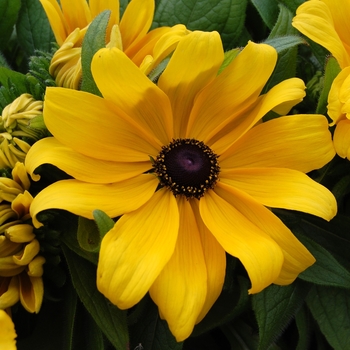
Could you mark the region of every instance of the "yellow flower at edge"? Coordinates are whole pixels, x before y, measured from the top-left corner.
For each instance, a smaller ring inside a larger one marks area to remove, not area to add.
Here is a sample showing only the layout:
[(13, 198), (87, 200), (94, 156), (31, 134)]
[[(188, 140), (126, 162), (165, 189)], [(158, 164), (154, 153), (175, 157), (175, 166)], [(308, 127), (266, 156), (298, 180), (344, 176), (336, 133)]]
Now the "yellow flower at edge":
[[(40, 0), (48, 17), (57, 42), (60, 47), (53, 56), (50, 66), (50, 73), (56, 80), (57, 85), (74, 89), (78, 89), (81, 81), (82, 70), (81, 65), (81, 48), (83, 40), (89, 25), (96, 16), (105, 10), (111, 10), (111, 15), (107, 29), (106, 46), (114, 46), (120, 49), (139, 66), (148, 55), (155, 56), (153, 49), (160, 38), (165, 34), (170, 34), (178, 42), (176, 38), (187, 34), (187, 29), (182, 24), (172, 27), (161, 27), (149, 31), (153, 20), (155, 4), (153, 0), (132, 0), (127, 6), (121, 20), (119, 17), (120, 5), (118, 0), (78, 0), (60, 0), (60, 6), (56, 0)], [(173, 44), (162, 48), (164, 52), (158, 54), (163, 58), (174, 49)]]
[(17, 336), (15, 330), (14, 325), (11, 318), (4, 310), (0, 310), (0, 349), (7, 350), (15, 350), (17, 349), (16, 345), (16, 341), (15, 339)]
[(205, 316), (221, 292), (226, 270), (225, 252), (239, 259), (247, 270), (251, 283), (250, 293), (257, 293), (272, 283), (283, 285), (293, 282), (298, 274), (314, 263), (315, 259), (284, 224), (266, 206), (304, 211), (329, 220), (336, 214), (336, 201), (328, 190), (304, 174), (329, 162), (335, 154), (326, 118), (319, 115), (302, 115), (281, 117), (265, 123), (258, 123), (269, 110), (286, 113), (303, 98), (305, 86), (300, 79), (294, 78), (281, 82), (264, 95), (260, 95), (276, 64), (277, 52), (270, 46), (250, 42), (222, 72), (217, 74), (225, 58), (219, 33), (193, 32), (182, 38), (156, 86), (119, 49), (102, 49), (93, 57), (92, 73), (103, 98), (85, 92), (58, 88), (47, 88), (44, 112), (45, 123), (54, 137), (41, 140), (33, 146), (26, 158), (26, 167), (34, 180), (40, 179), (33, 171), (41, 164), (50, 163), (70, 174), (72, 179), (57, 182), (47, 187), (34, 198), (31, 211), (35, 225), (41, 226), (35, 217), (40, 212), (49, 208), (60, 208), (91, 219), (93, 209), (101, 209), (111, 217), (123, 215), (102, 240), (97, 275), (98, 289), (113, 303), (124, 310), (139, 302), (148, 291), (178, 341), (187, 339), (196, 324)]
[(341, 68), (350, 67), (350, 26), (349, 22), (350, 8), (350, 2), (347, 0), (309, 0), (299, 6), (296, 12), (296, 16), (293, 18), (292, 25), (307, 37), (324, 47), (336, 58)]
[(333, 141), (337, 154), (343, 158), (350, 158), (350, 67), (350, 27), (349, 23), (350, 9), (350, 1), (336, 0), (310, 0), (301, 5), (297, 10), (296, 15), (293, 20), (293, 26), (306, 36), (324, 47), (331, 52), (338, 62), (342, 70), (334, 80), (331, 87), (328, 97), (328, 115), (333, 121), (332, 125), (336, 125)]
[(42, 277), (45, 260), (39, 253), (40, 249), (40, 245), (33, 232), (34, 228), (31, 224), (29, 209), (33, 199), (28, 190), (30, 186), (30, 182), (23, 163), (17, 163), (12, 171), (13, 179), (2, 177), (0, 179), (0, 309), (6, 309), (14, 305), (19, 301), (28, 312), (34, 313), (38, 313), (42, 304), (43, 294), (43, 284)]

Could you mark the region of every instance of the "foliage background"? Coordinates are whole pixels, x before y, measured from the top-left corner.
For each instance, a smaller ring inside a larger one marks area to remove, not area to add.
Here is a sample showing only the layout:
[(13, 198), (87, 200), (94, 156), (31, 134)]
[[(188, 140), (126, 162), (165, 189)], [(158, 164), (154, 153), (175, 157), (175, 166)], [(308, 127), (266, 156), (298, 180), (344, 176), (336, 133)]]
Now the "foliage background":
[[(100, 212), (96, 212), (96, 222), (76, 218), (63, 212), (47, 212), (42, 219), (46, 222), (46, 228), (38, 237), (47, 262), (44, 273), (45, 293), (42, 309), (38, 315), (28, 314), (18, 306), (13, 308), (13, 317), (18, 335), (18, 349), (34, 349), (69, 350), (74, 349), (197, 350), (298, 349), (350, 349), (350, 343), (350, 231), (350, 171), (349, 161), (335, 157), (331, 163), (309, 175), (330, 189), (338, 200), (339, 214), (329, 223), (309, 215), (281, 210), (274, 211), (318, 260), (315, 265), (303, 272), (292, 286), (281, 287), (272, 285), (257, 295), (248, 296), (249, 280), (240, 262), (228, 256), (227, 274), (222, 294), (204, 320), (196, 326), (192, 336), (183, 343), (177, 343), (169, 331), (165, 322), (160, 319), (156, 307), (148, 296), (128, 312), (118, 310), (97, 292), (95, 282), (98, 243), (114, 222)], [(291, 21), (302, 0), (157, 0), (153, 27), (182, 23), (192, 30), (219, 31), (229, 60), (231, 49), (246, 45), (248, 40), (268, 43), (276, 48), (279, 54), (277, 66), (264, 91), (285, 79), (296, 76), (302, 78), (307, 86), (307, 97), (290, 113), (320, 113), (326, 115), (327, 97), (332, 81), (339, 71), (337, 63), (323, 48), (303, 37), (291, 26)], [(38, 99), (43, 99), (45, 86), (53, 86), (54, 82), (47, 72), (51, 53), (56, 49), (54, 37), (39, 0), (0, 0), (0, 110), (23, 92), (30, 92)], [(83, 45), (83, 89), (96, 93), (89, 77), (89, 63), (94, 52), (103, 45), (107, 14), (102, 14), (92, 23)], [(58, 179), (66, 176), (49, 167), (43, 167), (41, 176), (51, 182), (53, 173)], [(125, 9), (128, 0), (121, 0), (121, 10)], [(264, 119), (277, 117), (272, 111)]]

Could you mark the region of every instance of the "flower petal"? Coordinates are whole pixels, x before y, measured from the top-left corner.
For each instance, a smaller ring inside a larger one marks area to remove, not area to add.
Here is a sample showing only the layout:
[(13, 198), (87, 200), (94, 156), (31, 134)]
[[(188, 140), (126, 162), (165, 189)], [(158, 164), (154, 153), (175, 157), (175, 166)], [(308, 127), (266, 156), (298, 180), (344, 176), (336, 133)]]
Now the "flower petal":
[(127, 6), (120, 22), (120, 30), (122, 34), (123, 46), (124, 50), (126, 49), (141, 38), (146, 35), (152, 24), (155, 6), (155, 0), (131, 0)]
[(115, 225), (105, 236), (102, 241), (97, 272), (97, 285), (100, 292), (121, 309), (127, 309), (138, 303), (147, 292), (171, 257), (175, 248), (179, 226), (179, 215), (176, 201), (171, 192), (165, 189), (161, 189), (144, 205), (132, 213), (123, 215)]
[[(89, 6), (91, 14), (92, 19), (93, 19), (102, 12), (106, 10), (110, 10), (111, 12), (111, 16), (109, 22), (110, 26), (112, 24), (118, 24), (119, 22), (120, 3), (119, 0), (89, 0)], [(108, 29), (107, 32), (108, 34)]]
[(40, 310), (43, 298), (43, 294), (44, 290), (43, 282), (41, 277), (32, 277), (27, 275), (24, 271), (19, 277), (20, 284), (19, 289), (20, 295), (20, 299), (21, 303), (26, 310), (31, 313), (38, 313)]
[(284, 285), (292, 283), (299, 274), (314, 263), (315, 259), (310, 253), (297, 239), (287, 227), (283, 224), (281, 220), (270, 211), (251, 197), (243, 192), (233, 187), (220, 182), (214, 191), (233, 206), (237, 208), (247, 219), (253, 223), (273, 239), (279, 246), (283, 252), (284, 258), (282, 269), (280, 274), (274, 283)]
[(223, 170), (220, 174), (220, 181), (240, 190), (247, 193), (260, 203), (268, 207), (289, 209), (304, 212), (318, 216), (328, 220), (332, 219), (335, 215), (337, 211), (337, 203), (332, 193), (325, 187), (310, 178), (302, 172), (290, 169), (280, 168), (248, 168), (246, 169), (237, 169)]
[(220, 157), (220, 165), (222, 169), (272, 167), (289, 168), (301, 171), (306, 173), (312, 170), (320, 168), (326, 164), (334, 157), (335, 153), (330, 134), (326, 117), (319, 115), (294, 115), (292, 116), (280, 117), (258, 125), (254, 127), (235, 143), (224, 153)]
[[(348, 18), (348, 14), (350, 11), (350, 5), (346, 2), (335, 2), (333, 1), (327, 5), (327, 1), (311, 0), (313, 1), (307, 1), (299, 7), (296, 12), (296, 16), (293, 19), (292, 25), (307, 37), (329, 50), (337, 60), (342, 68), (350, 65), (349, 46), (350, 43), (348, 37), (350, 29)], [(341, 33), (341, 39), (339, 36)]]
[(305, 95), (305, 83), (300, 79), (296, 78), (292, 78), (283, 81), (272, 88), (265, 94), (259, 97), (251, 109), (235, 118), (222, 129), (221, 132), (216, 132), (210, 140), (207, 139), (206, 143), (211, 146), (214, 151), (218, 154), (225, 152), (233, 143), (255, 125), (271, 110), (280, 109), (287, 112), (296, 104), (302, 101), (302, 100)]
[(62, 45), (69, 34), (67, 28), (66, 29), (67, 24), (60, 7), (56, 0), (40, 0), (41, 3), (44, 9), (50, 23), (51, 28), (55, 36), (55, 38), (59, 46)]
[(202, 247), (201, 240), (195, 217), (190, 204), (184, 197), (180, 196), (178, 200), (180, 220), (179, 233), (174, 253), (171, 258), (153, 284), (150, 290), (150, 295), (159, 308), (161, 315), (167, 322), (171, 331), (178, 342), (188, 338), (192, 331), (206, 299), (207, 289), (207, 272)]
[(335, 129), (334, 136), (334, 145), (337, 153), (340, 157), (349, 159), (350, 161), (350, 120), (346, 119), (345, 120), (341, 120), (337, 125)]
[(88, 4), (85, 0), (77, 0), (73, 1), (69, 0), (60, 0), (62, 11), (67, 24), (69, 33), (71, 33), (74, 29), (78, 28), (82, 29), (88, 25), (92, 21), (90, 10)]
[(40, 212), (47, 209), (61, 209), (69, 211), (77, 215), (93, 219), (93, 210), (98, 209), (102, 210), (111, 217), (116, 217), (139, 208), (151, 198), (159, 182), (155, 176), (147, 174), (135, 177), (121, 182), (109, 184), (96, 184), (86, 183), (75, 180), (67, 180), (59, 181), (47, 187), (38, 194), (34, 199), (30, 208), (30, 212), (32, 217), (34, 226), (39, 227), (43, 225), (37, 220), (36, 215)]
[(54, 138), (43, 138), (40, 143), (38, 142), (33, 145), (25, 160), (27, 171), (35, 181), (39, 180), (40, 176), (33, 173), (41, 164), (53, 164), (57, 167), (78, 180), (93, 183), (109, 183), (122, 181), (141, 174), (152, 168), (150, 161), (142, 162), (130, 162), (126, 163), (120, 162), (113, 162), (92, 158), (76, 152), (70, 148), (62, 144)]
[(241, 213), (233, 206), (213, 191), (209, 189), (199, 203), (200, 214), (205, 224), (225, 250), (227, 252), (241, 261), (247, 271), (251, 281), (252, 286), (249, 293), (258, 293), (276, 280), (280, 274), (283, 264), (284, 258), (282, 250), (275, 241)]
[(149, 79), (140, 70), (123, 52), (116, 48), (101, 49), (94, 55), (91, 68), (96, 83), (104, 98), (117, 106), (133, 119), (136, 124), (143, 128), (145, 131), (156, 138), (159, 145), (167, 145), (173, 136), (172, 131), (172, 115), (170, 103), (166, 95)]
[(277, 53), (275, 49), (268, 45), (249, 42), (247, 46), (238, 55), (211, 83), (204, 87), (197, 97), (191, 114), (187, 131), (187, 137), (192, 137), (205, 142), (218, 132), (233, 119), (237, 118), (255, 102), (272, 73), (277, 61)]
[(186, 128), (189, 116), (197, 93), (211, 81), (216, 77), (219, 68), (223, 61), (224, 55), (222, 45), (218, 32), (203, 32), (195, 31), (182, 38), (172, 56), (167, 67), (159, 78), (158, 85), (169, 97), (172, 107), (174, 115), (175, 137), (185, 137)]
[(207, 292), (206, 299), (201, 312), (198, 317), (196, 323), (200, 322), (208, 312), (221, 293), (224, 282), (226, 270), (226, 256), (225, 251), (212, 234), (204, 224), (199, 212), (198, 201), (190, 201), (196, 220), (199, 232), (207, 270)]
[(0, 286), (1, 290), (0, 301), (0, 309), (6, 309), (16, 304), (19, 300), (19, 281), (18, 276), (10, 277), (1, 277), (0, 275)]
[(105, 160), (135, 162), (149, 160), (149, 155), (157, 155), (162, 144), (156, 142), (153, 136), (140, 127), (128, 116), (114, 105), (99, 97), (85, 92), (62, 88), (55, 87), (46, 89), (46, 94), (44, 108), (44, 118), (46, 126), (55, 137), (63, 144), (68, 146), (78, 152), (90, 157)]
[(16, 344), (16, 340), (14, 339), (18, 336), (16, 334), (14, 325), (11, 318), (4, 310), (0, 309), (0, 346), (1, 349), (11, 350), (15, 350), (17, 349)]

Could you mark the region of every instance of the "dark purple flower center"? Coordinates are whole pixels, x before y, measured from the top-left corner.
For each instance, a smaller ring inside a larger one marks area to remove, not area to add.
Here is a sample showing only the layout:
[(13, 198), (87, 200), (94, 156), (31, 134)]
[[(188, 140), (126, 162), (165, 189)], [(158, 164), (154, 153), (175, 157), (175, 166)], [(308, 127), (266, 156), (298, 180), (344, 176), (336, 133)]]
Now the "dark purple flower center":
[(171, 190), (174, 195), (184, 195), (188, 198), (201, 198), (207, 190), (214, 187), (218, 179), (220, 168), (218, 162), (218, 156), (207, 146), (202, 142), (192, 139), (176, 139), (166, 146), (163, 146), (161, 151), (155, 160), (153, 167), (160, 180), (161, 184)]

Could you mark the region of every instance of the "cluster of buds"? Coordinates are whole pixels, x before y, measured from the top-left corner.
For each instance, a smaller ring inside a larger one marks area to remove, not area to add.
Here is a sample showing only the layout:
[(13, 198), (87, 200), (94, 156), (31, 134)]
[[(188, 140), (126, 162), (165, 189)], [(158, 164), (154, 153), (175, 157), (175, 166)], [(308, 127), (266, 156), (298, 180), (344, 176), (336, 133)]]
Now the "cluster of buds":
[(40, 245), (34, 234), (31, 218), (29, 210), (33, 198), (29, 192), (30, 182), (23, 163), (17, 163), (12, 171), (12, 179), (4, 177), (0, 177), (0, 309), (6, 309), (14, 305), (19, 301), (28, 312), (37, 313), (40, 309), (43, 297), (43, 284), (42, 277), (45, 258), (39, 254), (40, 249)]
[(17, 162), (23, 162), (27, 153), (31, 147), (30, 145), (41, 137), (40, 132), (30, 126), (30, 123), (33, 119), (42, 115), (43, 107), (43, 102), (35, 100), (30, 94), (23, 94), (3, 109), (0, 121), (0, 168), (13, 168)]

